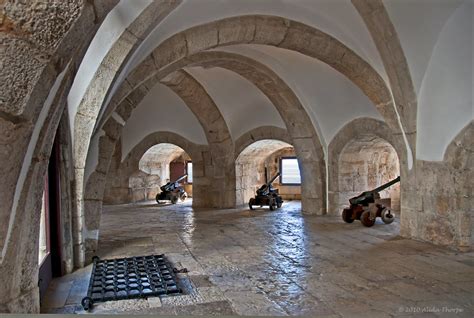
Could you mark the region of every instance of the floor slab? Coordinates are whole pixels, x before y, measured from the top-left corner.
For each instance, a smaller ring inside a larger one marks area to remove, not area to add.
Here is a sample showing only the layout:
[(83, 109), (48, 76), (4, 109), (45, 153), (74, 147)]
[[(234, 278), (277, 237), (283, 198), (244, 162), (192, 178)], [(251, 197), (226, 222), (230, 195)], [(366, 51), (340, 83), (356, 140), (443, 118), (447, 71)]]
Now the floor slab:
[[(165, 253), (177, 268), (187, 267), (188, 273), (178, 274), (185, 286), (186, 295), (144, 300), (133, 300), (97, 304), (91, 313), (126, 313), (169, 315), (303, 315), (327, 317), (382, 317), (427, 315), (440, 316), (472, 317), (474, 313), (474, 270), (473, 253), (460, 253), (426, 243), (400, 238), (398, 221), (388, 225), (378, 222), (371, 228), (363, 227), (358, 221), (348, 225), (338, 217), (301, 215), (299, 201), (285, 202), (283, 208), (275, 211), (260, 209), (251, 211), (247, 208), (219, 210), (193, 209), (190, 201), (176, 205), (160, 206), (153, 202), (105, 207), (102, 215), (98, 256), (102, 258), (112, 258)], [(79, 300), (85, 295), (91, 266), (52, 282), (42, 306), (42, 312), (82, 313)]]

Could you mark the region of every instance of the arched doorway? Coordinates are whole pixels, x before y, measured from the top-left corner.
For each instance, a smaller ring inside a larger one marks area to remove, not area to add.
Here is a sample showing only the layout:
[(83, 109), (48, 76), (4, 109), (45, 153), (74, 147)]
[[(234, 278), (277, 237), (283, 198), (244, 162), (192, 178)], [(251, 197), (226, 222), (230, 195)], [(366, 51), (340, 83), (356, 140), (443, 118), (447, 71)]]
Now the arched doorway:
[[(337, 197), (337, 210), (340, 214), (344, 207), (349, 205), (349, 199), (365, 191), (369, 191), (394, 179), (400, 175), (400, 167), (399, 158), (396, 151), (390, 143), (383, 139), (372, 134), (365, 134), (353, 139), (346, 144), (339, 155), (338, 162), (338, 172), (337, 179), (338, 186)], [(396, 213), (400, 214), (400, 184), (398, 183), (379, 193), (381, 198), (381, 203), (389, 207)]]
[(160, 143), (149, 148), (140, 159), (136, 168), (130, 175), (128, 181), (130, 200), (132, 202), (136, 202), (148, 200), (154, 200), (157, 194), (161, 192), (160, 187), (164, 185), (168, 182), (172, 182), (176, 180), (180, 177), (186, 174), (187, 176), (181, 183), (184, 187), (189, 197), (192, 197), (192, 161), (190, 155), (185, 152), (185, 150), (173, 144), (167, 143)]
[(275, 176), (278, 171), (282, 175), (273, 182), (273, 186), (278, 189), (280, 194), (284, 200), (301, 200), (301, 178), (298, 160), (293, 146), (283, 141), (268, 139), (264, 139), (255, 142), (246, 147), (238, 156), (236, 160), (236, 202), (237, 206), (246, 205), (251, 197), (255, 196), (256, 190), (268, 180)]

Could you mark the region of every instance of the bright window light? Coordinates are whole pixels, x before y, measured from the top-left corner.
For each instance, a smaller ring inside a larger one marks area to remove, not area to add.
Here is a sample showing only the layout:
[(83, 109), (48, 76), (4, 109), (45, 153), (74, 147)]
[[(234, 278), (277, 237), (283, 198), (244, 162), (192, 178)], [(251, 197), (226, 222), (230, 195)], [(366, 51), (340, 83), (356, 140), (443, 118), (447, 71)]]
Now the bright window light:
[(281, 161), (281, 184), (301, 184), (301, 180), (300, 171), (297, 159), (295, 158), (282, 158)]
[(187, 162), (187, 181), (188, 183), (192, 183), (193, 181), (193, 175), (192, 162)]

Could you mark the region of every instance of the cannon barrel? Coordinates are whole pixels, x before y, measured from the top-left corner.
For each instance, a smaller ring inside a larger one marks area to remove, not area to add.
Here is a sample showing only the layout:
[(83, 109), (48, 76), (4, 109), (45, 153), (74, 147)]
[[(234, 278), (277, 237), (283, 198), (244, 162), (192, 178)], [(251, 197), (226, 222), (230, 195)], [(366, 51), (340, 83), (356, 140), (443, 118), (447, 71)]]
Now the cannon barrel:
[(400, 180), (400, 176), (398, 176), (398, 177), (376, 188), (369, 192), (376, 193), (380, 192), (393, 185), (399, 182)]
[(350, 199), (349, 198), (349, 202), (351, 203), (351, 205), (361, 204), (365, 205), (372, 202), (373, 203), (375, 199), (375, 193), (382, 191), (387, 188), (400, 181), (400, 176), (392, 180), (374, 189), (373, 190), (364, 192), (357, 196)]
[(267, 183), (268, 186), (274, 182), (276, 178), (280, 176), (280, 172), (276, 172), (278, 173), (268, 182)]
[(267, 195), (269, 192), (270, 191), (272, 182), (278, 177), (280, 176), (280, 172), (278, 172), (271, 180), (261, 186), (257, 191), (257, 195)]
[(182, 180), (187, 177), (187, 174), (186, 174), (173, 181), (174, 182), (169, 182), (159, 188), (163, 191), (171, 191), (175, 189), (176, 187), (176, 183)]
[(187, 174), (185, 174), (183, 175), (173, 182), (173, 183), (178, 182), (186, 178), (187, 176)]

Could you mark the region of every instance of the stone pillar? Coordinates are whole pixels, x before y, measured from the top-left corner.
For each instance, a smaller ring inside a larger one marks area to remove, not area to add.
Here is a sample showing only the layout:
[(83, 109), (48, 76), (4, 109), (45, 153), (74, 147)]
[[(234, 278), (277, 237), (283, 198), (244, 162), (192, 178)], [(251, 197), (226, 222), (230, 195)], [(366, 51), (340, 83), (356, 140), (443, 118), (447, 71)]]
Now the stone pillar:
[(98, 237), (103, 201), (105, 187), (112, 154), (114, 154), (115, 146), (121, 134), (122, 128), (122, 124), (118, 123), (115, 119), (111, 118), (106, 123), (103, 128), (105, 135), (100, 137), (99, 142), (99, 159), (98, 164), (95, 170), (90, 176), (84, 188), (84, 197), (83, 202), (84, 214), (83, 235), (83, 241), (85, 254), (84, 263), (88, 264), (96, 252), (98, 244)]

